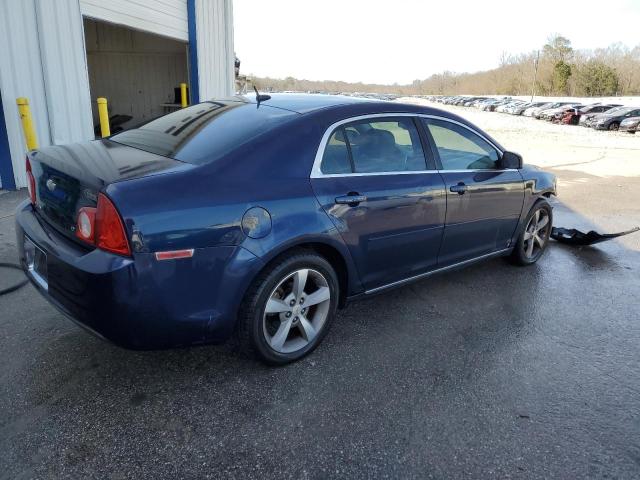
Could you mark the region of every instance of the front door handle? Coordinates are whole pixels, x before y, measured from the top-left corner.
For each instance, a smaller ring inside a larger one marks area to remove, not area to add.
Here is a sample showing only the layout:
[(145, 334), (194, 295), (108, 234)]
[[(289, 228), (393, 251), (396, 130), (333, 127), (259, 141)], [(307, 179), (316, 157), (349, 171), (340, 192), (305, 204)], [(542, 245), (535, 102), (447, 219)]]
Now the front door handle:
[(335, 204), (344, 204), (352, 206), (357, 206), (358, 204), (367, 200), (367, 196), (356, 194), (347, 194), (349, 195), (340, 196), (335, 198)]
[(462, 182), (460, 182), (456, 185), (454, 185), (450, 187), (450, 191), (462, 195), (466, 192), (468, 187)]

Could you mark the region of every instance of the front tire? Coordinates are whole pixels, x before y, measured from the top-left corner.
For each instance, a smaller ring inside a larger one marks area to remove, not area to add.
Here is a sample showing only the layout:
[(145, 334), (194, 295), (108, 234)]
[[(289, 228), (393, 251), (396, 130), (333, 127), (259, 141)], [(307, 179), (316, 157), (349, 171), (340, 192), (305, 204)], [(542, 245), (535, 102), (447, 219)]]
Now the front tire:
[(620, 124), (616, 122), (613, 122), (609, 125), (608, 130), (612, 131), (616, 131), (620, 128), (619, 127)]
[(324, 338), (335, 316), (339, 295), (339, 283), (335, 271), (326, 259), (314, 252), (300, 249), (280, 256), (271, 263), (256, 279), (246, 294), (240, 309), (238, 331), (242, 348), (265, 363), (273, 365), (283, 365), (300, 359), (315, 349)]
[(524, 227), (519, 236), (510, 258), (512, 262), (517, 265), (524, 266), (532, 265), (540, 259), (549, 243), (553, 219), (552, 208), (546, 200), (539, 200), (533, 207), (529, 213), (524, 223)]

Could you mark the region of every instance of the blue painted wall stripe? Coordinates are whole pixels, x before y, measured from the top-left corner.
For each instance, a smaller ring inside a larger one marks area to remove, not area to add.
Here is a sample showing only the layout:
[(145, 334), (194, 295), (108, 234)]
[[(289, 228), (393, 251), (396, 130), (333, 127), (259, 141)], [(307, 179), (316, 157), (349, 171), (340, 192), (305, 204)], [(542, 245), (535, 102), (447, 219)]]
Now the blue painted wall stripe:
[(16, 187), (10, 151), (3, 108), (2, 96), (0, 91), (0, 178), (2, 186), (1, 189), (11, 190), (15, 190)]
[(196, 23), (195, 0), (187, 0), (188, 26), (189, 52), (190, 95), (192, 104), (199, 103), (199, 87), (198, 64), (197, 38)]

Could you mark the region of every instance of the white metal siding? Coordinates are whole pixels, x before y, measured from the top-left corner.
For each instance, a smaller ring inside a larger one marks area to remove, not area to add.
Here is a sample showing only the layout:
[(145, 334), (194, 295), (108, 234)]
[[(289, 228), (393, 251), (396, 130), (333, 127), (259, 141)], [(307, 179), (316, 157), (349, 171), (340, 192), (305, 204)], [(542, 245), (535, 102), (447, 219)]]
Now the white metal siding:
[(17, 187), (26, 187), (24, 164), (26, 148), (15, 102), (17, 97), (27, 97), (30, 103), (36, 130), (39, 146), (45, 146), (53, 143), (67, 143), (92, 138), (88, 83), (85, 60), (82, 26), (78, 0), (24, 0), (19, 2), (12, 0), (0, 0), (0, 44), (4, 46), (0, 51), (0, 87), (2, 91), (4, 112), (15, 178)]
[[(46, 100), (43, 81), (38, 40), (35, 30), (35, 0), (16, 2), (10, 0), (0, 0), (0, 45), (4, 46), (0, 50), (0, 87), (2, 91), (3, 105), (12, 162), (17, 187), (26, 187), (24, 164), (26, 149), (15, 101), (20, 95), (29, 98), (34, 116), (35, 129), (39, 142), (46, 144), (49, 139), (49, 129), (46, 110)], [(35, 109), (34, 106), (43, 106)]]
[[(15, 101), (16, 97), (27, 96), (31, 105), (39, 145), (61, 144), (93, 138), (90, 96), (82, 21), (82, 14), (133, 28), (187, 41), (188, 35), (186, 0), (0, 0), (0, 86), (12, 162), (17, 186), (26, 187), (24, 160), (26, 149)], [(231, 95), (234, 91), (232, 0), (196, 0), (196, 16), (200, 99)]]
[(42, 65), (49, 118), (51, 143), (62, 144), (88, 140), (94, 137), (92, 128), (91, 107), (85, 50), (82, 18), (79, 11), (78, 0), (36, 0), (37, 19)]
[(213, 98), (234, 95), (235, 85), (233, 33), (232, 0), (195, 0), (195, 6), (198, 61), (199, 92), (201, 101)]
[(80, 0), (82, 14), (89, 17), (127, 26), (133, 28), (185, 41), (188, 41), (188, 29), (186, 0)]

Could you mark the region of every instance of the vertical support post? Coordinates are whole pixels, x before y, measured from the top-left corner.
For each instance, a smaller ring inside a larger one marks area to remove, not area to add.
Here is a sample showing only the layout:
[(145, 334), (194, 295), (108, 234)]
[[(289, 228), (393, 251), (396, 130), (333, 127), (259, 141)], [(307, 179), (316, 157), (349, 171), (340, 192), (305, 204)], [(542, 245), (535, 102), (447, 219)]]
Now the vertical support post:
[(101, 132), (101, 137), (104, 138), (110, 136), (110, 129), (108, 112), (107, 103), (107, 98), (101, 97), (97, 99), (98, 110)]
[(2, 96), (0, 91), (0, 181), (1, 185), (0, 188), (7, 190), (15, 190), (16, 188), (14, 173), (12, 164), (11, 153), (7, 133)]
[(200, 102), (199, 82), (198, 59), (196, 20), (196, 0), (187, 0), (188, 28), (188, 36), (189, 42), (188, 46), (189, 64), (189, 71), (190, 93), (192, 105)]
[(24, 97), (19, 97), (16, 101), (20, 117), (22, 123), (23, 131), (27, 148), (30, 151), (38, 148), (37, 139), (30, 110), (28, 99)]
[(181, 99), (181, 107), (184, 108), (188, 106), (187, 91), (187, 87), (186, 83), (181, 83), (180, 85)]

